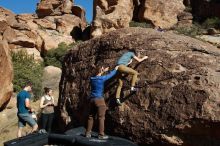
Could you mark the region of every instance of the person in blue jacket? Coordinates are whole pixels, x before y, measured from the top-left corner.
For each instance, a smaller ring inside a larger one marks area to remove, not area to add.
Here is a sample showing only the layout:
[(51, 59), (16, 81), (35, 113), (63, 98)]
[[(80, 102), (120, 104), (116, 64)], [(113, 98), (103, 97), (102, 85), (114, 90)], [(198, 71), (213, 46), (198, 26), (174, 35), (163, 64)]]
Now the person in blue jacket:
[(93, 75), (90, 79), (91, 89), (90, 98), (89, 96), (90, 103), (89, 110), (89, 114), (87, 123), (87, 127), (85, 135), (88, 138), (90, 138), (93, 125), (94, 119), (97, 113), (99, 124), (99, 133), (98, 138), (101, 139), (108, 139), (108, 137), (104, 132), (104, 125), (106, 109), (107, 109), (103, 95), (104, 89), (104, 83), (111, 78), (116, 75), (116, 74), (118, 67), (116, 66), (114, 70), (113, 70), (109, 73), (106, 75), (102, 75), (109, 70), (109, 67), (105, 68), (103, 66), (101, 67), (96, 67), (96, 72), (94, 77)]

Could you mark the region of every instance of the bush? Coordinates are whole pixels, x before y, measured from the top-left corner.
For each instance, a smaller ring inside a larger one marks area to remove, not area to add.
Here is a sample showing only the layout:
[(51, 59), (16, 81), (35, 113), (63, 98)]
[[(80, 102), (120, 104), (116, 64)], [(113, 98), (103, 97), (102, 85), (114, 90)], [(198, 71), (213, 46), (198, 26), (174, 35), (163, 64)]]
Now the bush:
[(154, 26), (150, 23), (142, 22), (131, 21), (129, 24), (129, 27), (138, 27), (147, 28), (151, 28)]
[(52, 49), (48, 51), (44, 54), (44, 65), (47, 66), (55, 66), (61, 68), (62, 66), (62, 62), (64, 57), (68, 50), (72, 48), (72, 47), (80, 42), (79, 40), (78, 42), (68, 45), (64, 43), (60, 43), (56, 49)]
[(203, 27), (207, 29), (208, 28), (220, 28), (220, 19), (218, 17), (214, 17), (212, 18), (207, 18), (202, 24)]
[(14, 78), (13, 82), (14, 86), (14, 92), (18, 92), (22, 89), (26, 82), (30, 82), (33, 84), (32, 91), (33, 89), (34, 99), (38, 99), (42, 94), (42, 81), (43, 71), (43, 67), (42, 63), (37, 62), (34, 60), (34, 56), (31, 55), (31, 56), (27, 54), (27, 52), (23, 50), (16, 52), (12, 52), (12, 59), (14, 71)]
[(204, 30), (201, 25), (195, 23), (195, 24), (192, 25), (192, 27), (176, 27), (175, 29), (179, 34), (183, 34), (189, 36), (194, 37), (198, 35), (201, 35)]

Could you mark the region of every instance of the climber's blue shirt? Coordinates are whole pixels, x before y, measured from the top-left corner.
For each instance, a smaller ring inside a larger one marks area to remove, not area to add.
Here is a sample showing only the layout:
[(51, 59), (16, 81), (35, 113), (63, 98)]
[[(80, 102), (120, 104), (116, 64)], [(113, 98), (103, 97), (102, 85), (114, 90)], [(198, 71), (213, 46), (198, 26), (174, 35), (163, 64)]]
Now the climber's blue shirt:
[(109, 74), (102, 76), (95, 76), (90, 78), (91, 89), (91, 93), (90, 98), (93, 99), (99, 98), (103, 98), (104, 85), (105, 81), (106, 81), (111, 78), (116, 74), (116, 70), (112, 70)]
[(22, 91), (18, 93), (17, 98), (17, 102), (18, 114), (22, 114), (27, 113), (29, 112), (25, 105), (25, 101), (26, 99), (30, 99), (30, 95), (27, 91), (23, 90)]
[(135, 55), (133, 52), (127, 52), (123, 54), (119, 59), (117, 63), (117, 65), (126, 65), (127, 66), (130, 61)]

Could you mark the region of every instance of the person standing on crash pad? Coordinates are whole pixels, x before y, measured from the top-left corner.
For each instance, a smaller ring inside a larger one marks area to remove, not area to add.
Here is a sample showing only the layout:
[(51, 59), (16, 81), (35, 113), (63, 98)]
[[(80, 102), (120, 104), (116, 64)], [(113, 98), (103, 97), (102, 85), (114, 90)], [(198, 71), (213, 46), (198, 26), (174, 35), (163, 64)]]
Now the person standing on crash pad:
[(103, 97), (104, 87), (104, 83), (115, 75), (117, 71), (115, 71), (119, 68), (116, 66), (114, 70), (113, 70), (109, 73), (106, 75), (102, 75), (109, 70), (109, 67), (105, 68), (103, 66), (101, 67), (95, 67), (95, 76), (90, 77), (91, 91), (89, 99), (90, 101), (89, 110), (89, 114), (87, 123), (87, 127), (85, 135), (88, 139), (89, 138), (91, 137), (91, 133), (95, 116), (97, 115), (99, 123), (99, 133), (98, 138), (101, 139), (108, 139), (108, 137), (104, 132), (104, 125), (106, 109), (107, 109), (104, 98)]
[(139, 62), (141, 62), (147, 59), (148, 57), (149, 56), (145, 56), (141, 58), (139, 56), (140, 52), (138, 52), (138, 56), (134, 55), (136, 54), (136, 51), (132, 50), (132, 51), (125, 52), (119, 59), (117, 63), (118, 67), (119, 77), (118, 82), (119, 82), (116, 93), (116, 103), (119, 105), (121, 105), (120, 97), (121, 91), (123, 85), (123, 81), (122, 80), (123, 74), (125, 74), (132, 75), (131, 88), (130, 90), (133, 92), (135, 92), (136, 91), (135, 86), (135, 84), (137, 80), (138, 72), (133, 69), (127, 66), (132, 63), (132, 59), (134, 59)]

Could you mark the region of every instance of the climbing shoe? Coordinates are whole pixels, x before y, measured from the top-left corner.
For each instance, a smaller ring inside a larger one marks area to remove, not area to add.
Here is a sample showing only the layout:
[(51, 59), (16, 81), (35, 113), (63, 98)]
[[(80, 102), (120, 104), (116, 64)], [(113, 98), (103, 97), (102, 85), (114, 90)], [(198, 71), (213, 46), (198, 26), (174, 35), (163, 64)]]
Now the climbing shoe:
[(102, 140), (107, 139), (110, 137), (106, 135), (98, 135), (98, 139), (104, 139)]
[(120, 107), (122, 104), (119, 98), (118, 99), (117, 97), (116, 102)]
[[(38, 133), (43, 134), (47, 133), (48, 132), (44, 129), (40, 129), (38, 132)], [(35, 130), (35, 132), (36, 132), (36, 131)]]
[(91, 134), (90, 133), (86, 133), (88, 134), (85, 134), (86, 139), (87, 138), (91, 138)]

